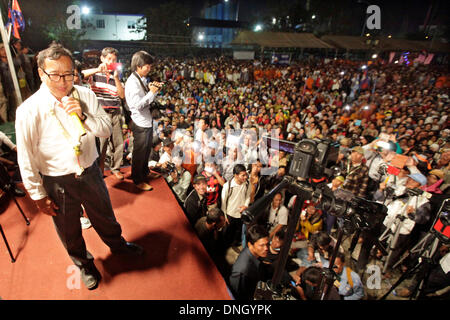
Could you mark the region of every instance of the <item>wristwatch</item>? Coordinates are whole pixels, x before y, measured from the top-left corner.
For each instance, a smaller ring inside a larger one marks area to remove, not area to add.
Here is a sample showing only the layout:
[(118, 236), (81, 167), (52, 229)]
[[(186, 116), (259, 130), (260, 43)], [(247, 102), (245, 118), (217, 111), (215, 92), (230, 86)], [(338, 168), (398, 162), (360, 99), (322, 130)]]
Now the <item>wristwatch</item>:
[(82, 113), (82, 118), (80, 118), (81, 122), (85, 122), (87, 118), (87, 116), (83, 111)]

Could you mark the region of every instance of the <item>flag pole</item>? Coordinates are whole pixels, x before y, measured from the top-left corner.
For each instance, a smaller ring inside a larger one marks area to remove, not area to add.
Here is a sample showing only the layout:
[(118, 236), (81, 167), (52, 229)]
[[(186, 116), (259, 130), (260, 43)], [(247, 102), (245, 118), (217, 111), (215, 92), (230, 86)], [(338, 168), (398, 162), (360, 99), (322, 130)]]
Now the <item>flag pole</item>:
[(15, 92), (17, 99), (17, 108), (21, 103), (22, 105), (22, 98), (18, 81), (11, 53), (7, 34), (4, 25), (2, 12), (0, 10), (0, 31), (2, 40), (4, 45), (9, 67), (15, 90)]

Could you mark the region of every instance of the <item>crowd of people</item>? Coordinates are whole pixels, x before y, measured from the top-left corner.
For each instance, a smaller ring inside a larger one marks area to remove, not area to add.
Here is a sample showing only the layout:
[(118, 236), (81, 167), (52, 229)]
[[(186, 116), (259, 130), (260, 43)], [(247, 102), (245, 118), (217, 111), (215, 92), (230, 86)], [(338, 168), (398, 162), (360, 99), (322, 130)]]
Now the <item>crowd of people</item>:
[[(428, 233), (438, 213), (439, 207), (450, 191), (450, 129), (448, 125), (449, 101), (449, 79), (447, 69), (438, 65), (409, 65), (387, 64), (377, 61), (368, 66), (356, 61), (321, 59), (302, 60), (285, 66), (262, 61), (238, 62), (225, 57), (183, 60), (171, 58), (156, 59), (145, 51), (136, 52), (132, 57), (130, 70), (120, 70), (118, 50), (104, 47), (97, 68), (83, 69), (83, 63), (73, 62), (75, 73), (73, 78), (82, 100), (95, 95), (101, 109), (93, 106), (86, 110), (72, 102), (60, 101), (67, 114), (75, 110), (89, 132), (89, 152), (74, 171), (75, 179), (92, 167), (109, 168), (117, 180), (124, 179), (121, 167), (131, 165), (131, 177), (137, 188), (144, 191), (152, 191), (151, 179), (165, 178), (204, 246), (217, 265), (236, 299), (252, 299), (258, 282), (271, 279), (278, 263), (288, 224), (296, 224), (295, 239), (304, 241), (307, 246), (291, 248), (290, 257), (295, 264), (286, 264), (282, 281), (295, 297), (301, 299), (317, 299), (323, 268), (327, 268), (336, 243), (336, 232), (345, 222), (312, 201), (304, 202), (299, 221), (290, 221), (296, 197), (285, 189), (274, 195), (270, 205), (251, 222), (245, 224), (242, 218), (248, 208), (280, 183), (288, 173), (292, 154), (267, 143), (263, 136), (296, 143), (304, 139), (325, 140), (339, 150), (332, 174), (310, 182), (327, 184), (332, 191), (343, 190), (355, 197), (381, 203), (388, 208), (380, 224), (352, 235), (362, 248), (353, 265), (347, 249), (339, 248), (333, 269), (340, 280), (330, 290), (329, 299), (362, 299), (366, 297), (362, 278), (370, 258), (384, 260), (387, 272), (405, 272), (415, 260), (411, 255), (399, 263), (400, 257)], [(62, 204), (56, 185), (65, 184), (70, 195), (72, 177), (57, 182), (53, 175), (72, 173), (67, 164), (60, 163), (64, 169), (45, 168), (32, 146), (31, 124), (33, 112), (28, 105), (18, 108), (18, 147), (25, 151), (19, 160), (24, 185), (41, 210), (52, 215)], [(93, 225), (113, 251), (141, 252), (142, 248), (124, 241), (107, 198), (103, 212), (111, 220), (107, 226), (99, 226), (99, 214), (93, 214), (89, 203), (77, 199), (68, 209), (79, 219), (84, 210), (97, 221)], [(70, 65), (58, 66), (53, 64), (69, 55), (55, 48), (60, 57), (49, 51), (39, 62), (40, 77), (53, 94), (52, 85), (70, 80)], [(88, 287), (95, 288), (98, 279), (89, 252), (78, 247), (71, 250), (69, 254), (84, 273), (92, 275)], [(436, 290), (450, 285), (448, 243), (443, 243), (437, 252), (442, 258), (436, 266), (440, 271)], [(225, 256), (230, 249), (238, 256), (230, 263)], [(55, 88), (65, 93), (57, 100), (71, 93), (73, 88)], [(376, 248), (379, 240), (388, 250), (387, 254)], [(94, 136), (98, 138), (96, 154), (92, 149)], [(64, 229), (64, 223), (55, 217), (58, 229)], [(404, 288), (403, 296), (411, 295), (413, 290)], [(43, 191), (37, 172), (43, 173)], [(114, 237), (107, 236), (108, 228), (114, 231)], [(62, 239), (67, 246), (70, 239)], [(95, 155), (100, 156), (93, 165)]]

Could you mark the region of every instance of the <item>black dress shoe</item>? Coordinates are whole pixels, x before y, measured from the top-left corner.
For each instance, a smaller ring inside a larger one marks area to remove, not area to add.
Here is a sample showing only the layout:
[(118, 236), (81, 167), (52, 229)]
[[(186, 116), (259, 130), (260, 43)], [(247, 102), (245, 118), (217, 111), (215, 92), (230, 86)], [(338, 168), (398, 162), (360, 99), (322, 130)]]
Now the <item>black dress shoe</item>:
[(16, 186), (14, 186), (12, 190), (14, 195), (14, 196), (19, 197), (24, 197), (26, 196), (26, 192)]
[(139, 255), (143, 255), (144, 251), (144, 249), (140, 246), (134, 243), (130, 242), (126, 242), (124, 246), (122, 248), (114, 250), (111, 250), (113, 254), (118, 254), (122, 255), (123, 254), (141, 256)]
[(81, 279), (87, 288), (89, 290), (93, 290), (97, 288), (98, 286), (99, 281), (101, 280), (101, 276), (98, 270), (95, 266), (96, 265), (91, 265), (83, 267), (80, 268), (81, 272)]

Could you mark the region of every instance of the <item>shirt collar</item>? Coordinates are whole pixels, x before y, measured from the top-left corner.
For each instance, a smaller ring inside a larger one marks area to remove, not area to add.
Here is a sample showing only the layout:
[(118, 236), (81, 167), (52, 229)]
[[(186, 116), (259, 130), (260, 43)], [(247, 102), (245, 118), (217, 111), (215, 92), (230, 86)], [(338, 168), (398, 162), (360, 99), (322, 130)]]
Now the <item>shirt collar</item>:
[(54, 107), (59, 105), (60, 103), (56, 98), (50, 91), (48, 87), (45, 83), (42, 83), (40, 89), (41, 90), (42, 90), (43, 95), (46, 96), (46, 100), (50, 103), (48, 103), (48, 106), (52, 111)]

